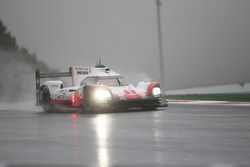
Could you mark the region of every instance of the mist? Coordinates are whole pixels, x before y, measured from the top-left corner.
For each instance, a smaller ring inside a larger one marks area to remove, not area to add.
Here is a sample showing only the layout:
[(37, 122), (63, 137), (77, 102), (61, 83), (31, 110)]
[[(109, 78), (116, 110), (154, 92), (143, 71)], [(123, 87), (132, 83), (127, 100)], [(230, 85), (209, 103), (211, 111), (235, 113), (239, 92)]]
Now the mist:
[(126, 70), (122, 71), (122, 70), (118, 72), (124, 77), (124, 79), (125, 83), (128, 84), (133, 84), (135, 86), (139, 83), (137, 82), (144, 81), (149, 81), (156, 80), (152, 78), (145, 73), (141, 72), (133, 72), (128, 70), (124, 71)]
[(35, 85), (34, 70), (31, 66), (30, 64), (26, 63), (23, 61), (19, 61), (16, 57), (20, 56), (13, 52), (13, 53), (0, 50), (0, 80), (1, 78), (0, 86), (1, 94), (0, 98), (0, 102), (12, 102), (21, 101), (34, 100), (35, 94)]

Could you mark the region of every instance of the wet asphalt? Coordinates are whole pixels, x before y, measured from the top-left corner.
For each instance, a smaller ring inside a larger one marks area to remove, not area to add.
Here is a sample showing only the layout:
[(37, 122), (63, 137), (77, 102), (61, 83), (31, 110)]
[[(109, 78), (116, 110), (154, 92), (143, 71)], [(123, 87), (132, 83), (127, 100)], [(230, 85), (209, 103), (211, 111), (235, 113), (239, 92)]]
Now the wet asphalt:
[(215, 167), (242, 166), (250, 166), (250, 107), (216, 106), (170, 105), (166, 108), (161, 108), (155, 111), (132, 110), (114, 113), (102, 113), (88, 114), (76, 113), (68, 111), (65, 113), (45, 113), (40, 109), (36, 110), (30, 109), (28, 105), (26, 109), (0, 109), (0, 167), (13, 166), (98, 166), (106, 167), (111, 166), (203, 166)]

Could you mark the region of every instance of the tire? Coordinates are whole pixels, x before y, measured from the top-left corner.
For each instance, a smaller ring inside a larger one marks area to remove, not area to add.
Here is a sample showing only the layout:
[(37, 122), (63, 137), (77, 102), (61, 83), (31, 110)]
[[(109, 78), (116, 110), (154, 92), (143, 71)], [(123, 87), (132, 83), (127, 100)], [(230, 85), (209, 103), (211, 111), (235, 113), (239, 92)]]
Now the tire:
[(83, 108), (84, 112), (88, 113), (93, 112), (95, 111), (95, 107), (93, 99), (91, 95), (91, 89), (87, 87), (84, 91), (84, 101)]
[(52, 105), (50, 103), (50, 95), (49, 88), (46, 86), (45, 86), (41, 88), (39, 92), (39, 99), (40, 103), (43, 108), (44, 111), (48, 112), (52, 112)]

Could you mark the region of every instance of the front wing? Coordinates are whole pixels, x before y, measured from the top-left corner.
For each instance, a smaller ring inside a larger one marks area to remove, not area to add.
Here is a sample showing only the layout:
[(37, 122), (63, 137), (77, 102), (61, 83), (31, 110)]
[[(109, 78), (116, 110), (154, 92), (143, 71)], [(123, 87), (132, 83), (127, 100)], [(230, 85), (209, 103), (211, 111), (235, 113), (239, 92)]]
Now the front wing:
[(165, 99), (161, 98), (137, 98), (133, 99), (128, 99), (124, 100), (118, 99), (113, 99), (103, 104), (97, 104), (96, 103), (95, 108), (99, 110), (104, 109), (108, 109), (131, 108), (141, 108), (160, 107), (164, 107), (168, 106), (167, 102)]

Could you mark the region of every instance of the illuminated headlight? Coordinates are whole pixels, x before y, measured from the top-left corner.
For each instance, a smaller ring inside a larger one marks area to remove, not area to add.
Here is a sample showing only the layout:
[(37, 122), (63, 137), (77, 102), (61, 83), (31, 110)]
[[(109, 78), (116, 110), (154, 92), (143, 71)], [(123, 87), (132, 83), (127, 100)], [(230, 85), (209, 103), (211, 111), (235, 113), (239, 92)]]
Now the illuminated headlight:
[(98, 89), (94, 91), (94, 98), (96, 102), (105, 102), (107, 100), (111, 99), (111, 94), (108, 90), (104, 89)]
[(161, 93), (161, 89), (158, 87), (154, 87), (152, 90), (152, 95), (156, 97), (157, 95), (158, 97)]

